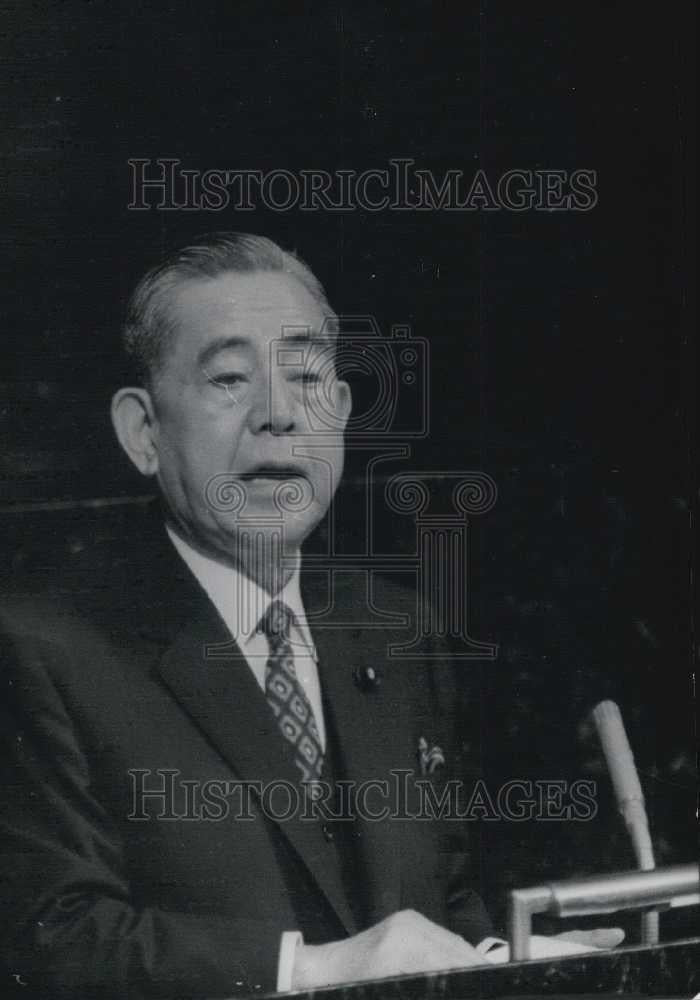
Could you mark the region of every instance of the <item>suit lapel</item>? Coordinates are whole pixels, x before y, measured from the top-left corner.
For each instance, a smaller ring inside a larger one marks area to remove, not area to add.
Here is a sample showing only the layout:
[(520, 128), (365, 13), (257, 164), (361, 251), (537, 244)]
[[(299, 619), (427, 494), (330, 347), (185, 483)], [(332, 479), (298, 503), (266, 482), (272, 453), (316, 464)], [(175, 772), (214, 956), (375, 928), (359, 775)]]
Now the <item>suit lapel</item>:
[(245, 658), (212, 607), (211, 612), (187, 626), (164, 652), (159, 669), (161, 677), (194, 721), (242, 779), (267, 783), (274, 781), (297, 781), (297, 773), (287, 743), (281, 737), (275, 720)]
[[(183, 581), (180, 566), (176, 568), (184, 588), (175, 604), (180, 610), (179, 624), (174, 627), (172, 619), (164, 623), (168, 640), (159, 665), (160, 676), (189, 716), (243, 781), (260, 783), (264, 786), (285, 781), (303, 794), (291, 746), (280, 734), (276, 720), (245, 659), (212, 604), (183, 564), (186, 576)], [(355, 921), (347, 901), (335, 857), (329, 858), (322, 848), (326, 847), (318, 820), (301, 818), (298, 809), (292, 817), (277, 822), (278, 827), (291, 843), (326, 896), (349, 933), (356, 931)]]

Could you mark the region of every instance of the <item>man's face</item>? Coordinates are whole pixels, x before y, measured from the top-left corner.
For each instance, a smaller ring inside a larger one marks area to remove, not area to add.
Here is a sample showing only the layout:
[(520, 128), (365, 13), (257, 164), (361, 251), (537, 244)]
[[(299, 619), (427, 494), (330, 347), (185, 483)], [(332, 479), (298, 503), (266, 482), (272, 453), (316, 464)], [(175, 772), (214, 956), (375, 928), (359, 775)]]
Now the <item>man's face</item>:
[[(212, 279), (194, 280), (182, 285), (173, 295), (168, 311), (175, 328), (163, 365), (156, 377), (153, 394), (158, 481), (174, 521), (206, 551), (240, 561), (245, 555), (246, 538), (279, 534), (281, 528), (285, 552), (295, 551), (324, 515), (343, 471), (342, 429), (349, 413), (349, 389), (334, 378), (327, 342), (314, 340), (326, 332), (321, 306), (296, 278), (280, 273), (228, 274)], [(307, 413), (319, 391), (336, 416), (328, 433), (312, 434)], [(308, 364), (309, 355), (324, 358), (324, 365)]]

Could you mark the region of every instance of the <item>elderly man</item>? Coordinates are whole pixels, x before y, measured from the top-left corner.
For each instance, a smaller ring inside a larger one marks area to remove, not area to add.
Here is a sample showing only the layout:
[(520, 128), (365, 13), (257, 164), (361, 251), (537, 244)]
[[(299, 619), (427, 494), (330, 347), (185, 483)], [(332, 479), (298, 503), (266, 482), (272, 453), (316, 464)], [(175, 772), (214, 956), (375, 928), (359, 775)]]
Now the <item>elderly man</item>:
[[(300, 260), (265, 238), (215, 233), (175, 253), (144, 277), (131, 299), (124, 340), (139, 377), (114, 395), (111, 415), (119, 442), (139, 472), (157, 482), (161, 502), (106, 551), (97, 545), (57, 580), (43, 581), (5, 610), (2, 655), (3, 770), (1, 932), (3, 958), (14, 980), (49, 996), (228, 996), (479, 964), (491, 926), (473, 884), (462, 835), (437, 823), (379, 814), (365, 793), (398, 773), (408, 799), (415, 793), (418, 747), (438, 747), (448, 766), (456, 759), (453, 671), (441, 647), (426, 640), (426, 661), (391, 660), (387, 649), (399, 631), (358, 627), (368, 595), (365, 573), (334, 573), (330, 601), (327, 577), (302, 570), (300, 547), (326, 513), (343, 469), (342, 433), (351, 410), (350, 389), (326, 362), (333, 347), (333, 313), (317, 280)], [(373, 579), (372, 601), (411, 618), (416, 599), (396, 587)], [(320, 399), (326, 425), (320, 429), (310, 418)], [(286, 793), (290, 809), (273, 800), (272, 788)]]

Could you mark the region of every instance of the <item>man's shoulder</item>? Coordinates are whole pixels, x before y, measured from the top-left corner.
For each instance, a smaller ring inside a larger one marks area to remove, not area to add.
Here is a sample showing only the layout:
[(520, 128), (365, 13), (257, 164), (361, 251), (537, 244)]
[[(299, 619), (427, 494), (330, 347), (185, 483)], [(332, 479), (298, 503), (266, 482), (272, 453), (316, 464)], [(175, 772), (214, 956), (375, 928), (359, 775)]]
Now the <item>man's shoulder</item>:
[(333, 574), (337, 592), (345, 598), (354, 602), (364, 602), (378, 609), (398, 609), (406, 611), (415, 608), (418, 597), (414, 581), (403, 574), (401, 579), (397, 577), (391, 577), (370, 568), (364, 568), (353, 571), (339, 570)]
[(104, 520), (87, 514), (68, 544), (62, 539), (15, 562), (0, 584), (2, 595), (0, 623), (5, 631), (19, 631), (56, 637), (73, 622), (93, 619), (102, 623), (107, 617), (128, 616), (134, 603), (141, 600), (147, 581), (152, 590), (152, 575), (163, 572), (156, 566), (163, 561), (163, 551), (169, 544), (151, 510), (136, 508), (128, 516), (119, 518), (111, 528), (105, 529)]
[(333, 609), (339, 624), (372, 621), (377, 625), (384, 619), (387, 629), (403, 628), (416, 618), (420, 600), (412, 580), (389, 577), (365, 565), (352, 566), (342, 562), (337, 565), (326, 564), (321, 568), (304, 560), (302, 572), (302, 593), (307, 611), (315, 612)]

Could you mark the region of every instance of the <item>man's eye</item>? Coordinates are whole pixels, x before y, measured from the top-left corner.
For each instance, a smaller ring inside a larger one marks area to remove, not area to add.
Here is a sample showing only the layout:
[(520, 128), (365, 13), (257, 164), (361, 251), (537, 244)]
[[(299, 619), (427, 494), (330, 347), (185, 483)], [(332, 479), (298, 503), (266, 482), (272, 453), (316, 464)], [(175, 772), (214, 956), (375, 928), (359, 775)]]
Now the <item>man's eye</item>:
[(304, 384), (318, 384), (321, 380), (321, 376), (319, 373), (311, 371), (304, 371), (294, 376), (292, 381), (300, 382)]
[(235, 386), (247, 381), (246, 376), (240, 373), (230, 372), (232, 373), (210, 374), (207, 376), (210, 382), (217, 385), (221, 385), (227, 387)]

